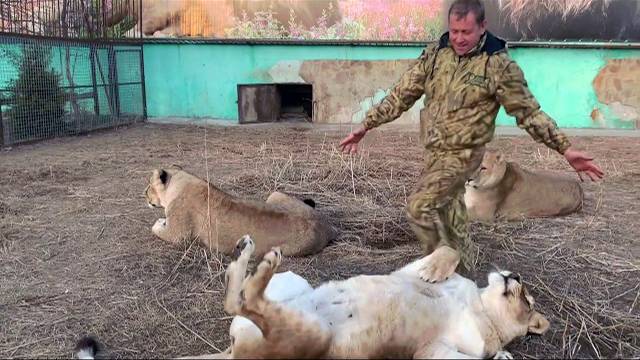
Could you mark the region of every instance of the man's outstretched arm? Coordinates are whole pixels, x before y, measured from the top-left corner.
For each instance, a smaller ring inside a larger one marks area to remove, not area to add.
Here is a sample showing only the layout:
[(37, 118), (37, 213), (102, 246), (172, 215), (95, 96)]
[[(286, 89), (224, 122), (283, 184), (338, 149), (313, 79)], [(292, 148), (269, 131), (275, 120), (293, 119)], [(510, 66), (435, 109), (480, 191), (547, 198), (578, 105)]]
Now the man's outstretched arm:
[(583, 172), (592, 180), (596, 180), (604, 175), (601, 169), (592, 163), (593, 158), (588, 155), (573, 148), (567, 137), (558, 127), (556, 123), (552, 118), (542, 111), (538, 102), (530, 91), (521, 68), (506, 55), (500, 55), (501, 64), (499, 70), (496, 93), (497, 99), (503, 106), (508, 114), (515, 117), (519, 128), (524, 129), (535, 141), (543, 143), (548, 147), (563, 155), (569, 163), (577, 172), (581, 180)]
[(363, 127), (369, 130), (385, 123), (390, 122), (396, 119), (406, 111), (424, 94), (427, 75), (427, 63), (434, 50), (433, 48), (424, 49), (419, 57), (417, 62), (404, 74), (391, 90), (389, 94), (377, 105), (368, 111), (363, 122)]
[(389, 94), (384, 97), (381, 102), (368, 111), (360, 127), (354, 131), (341, 141), (340, 146), (343, 152), (354, 153), (357, 151), (357, 144), (363, 138), (367, 131), (396, 119), (406, 111), (423, 95), (425, 90), (424, 86), (428, 75), (428, 61), (435, 51), (435, 47), (429, 47), (422, 52), (417, 61), (411, 68), (404, 73), (400, 79), (391, 90)]

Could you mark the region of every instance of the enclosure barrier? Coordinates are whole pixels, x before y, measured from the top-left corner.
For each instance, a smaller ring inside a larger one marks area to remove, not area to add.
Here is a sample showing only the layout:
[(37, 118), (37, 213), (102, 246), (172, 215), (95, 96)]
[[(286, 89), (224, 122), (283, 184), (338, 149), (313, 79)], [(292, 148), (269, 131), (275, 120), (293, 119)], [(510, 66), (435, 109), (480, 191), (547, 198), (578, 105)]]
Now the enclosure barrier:
[[(141, 14), (140, 1), (134, 0), (0, 0), (0, 144), (5, 146), (61, 136), (70, 135), (142, 121), (146, 118), (143, 57), (143, 46), (139, 39), (141, 35), (138, 19)], [(127, 35), (127, 41), (117, 40)]]

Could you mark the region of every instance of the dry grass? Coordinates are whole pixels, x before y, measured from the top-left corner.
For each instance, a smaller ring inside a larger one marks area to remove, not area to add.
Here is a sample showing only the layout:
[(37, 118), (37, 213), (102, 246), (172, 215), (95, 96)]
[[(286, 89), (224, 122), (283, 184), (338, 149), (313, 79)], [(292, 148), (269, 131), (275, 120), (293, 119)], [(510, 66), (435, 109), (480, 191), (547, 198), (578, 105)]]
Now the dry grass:
[[(533, 20), (552, 15), (559, 15), (564, 19), (570, 16), (574, 16), (582, 13), (592, 8), (595, 0), (499, 0), (501, 9), (507, 13), (510, 20), (516, 27), (529, 26)], [(602, 2), (603, 17), (605, 11), (611, 0), (606, 0)]]
[[(282, 268), (300, 273), (315, 285), (327, 279), (339, 279), (362, 273), (386, 273), (420, 256), (419, 245), (414, 241), (404, 218), (404, 206), (420, 168), (422, 155), (415, 133), (394, 130), (376, 131), (367, 137), (363, 154), (351, 158), (337, 153), (335, 146), (348, 129), (341, 132), (275, 127), (241, 128), (207, 128), (187, 127), (148, 124), (76, 138), (64, 139), (21, 147), (2, 153), (0, 194), (0, 324), (0, 357), (67, 356), (79, 334), (94, 333), (104, 342), (110, 357), (170, 357), (213, 352), (227, 347), (230, 318), (222, 311), (222, 272), (229, 259), (204, 250), (194, 243), (175, 248), (156, 239), (149, 230), (159, 213), (146, 208), (141, 194), (153, 166), (178, 164), (236, 195), (264, 199), (276, 189), (302, 197), (312, 197), (340, 230), (338, 240), (316, 256), (286, 259)], [(585, 183), (586, 200), (583, 212), (565, 217), (488, 225), (472, 224), (472, 235), (480, 246), (480, 268), (475, 277), (482, 286), (490, 263), (520, 272), (530, 286), (539, 310), (548, 316), (553, 326), (545, 336), (516, 341), (510, 348), (519, 357), (640, 357), (640, 273), (638, 233), (640, 165), (636, 162), (640, 139), (582, 138), (574, 142), (596, 156), (608, 175), (602, 184)], [(498, 139), (491, 146), (509, 150), (511, 157), (525, 166), (563, 171), (567, 169), (562, 159), (524, 136)]]

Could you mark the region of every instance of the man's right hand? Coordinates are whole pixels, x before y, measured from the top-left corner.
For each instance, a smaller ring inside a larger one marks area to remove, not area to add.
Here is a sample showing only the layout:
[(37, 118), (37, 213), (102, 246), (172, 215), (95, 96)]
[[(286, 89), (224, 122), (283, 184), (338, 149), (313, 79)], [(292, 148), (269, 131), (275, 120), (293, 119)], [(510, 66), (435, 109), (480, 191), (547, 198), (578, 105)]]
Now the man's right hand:
[(354, 154), (358, 152), (357, 151), (358, 142), (365, 136), (368, 130), (364, 127), (360, 127), (360, 128), (356, 130), (351, 133), (344, 139), (340, 143), (341, 152), (346, 153)]
[(575, 169), (581, 181), (583, 181), (582, 173), (586, 174), (592, 181), (596, 181), (603, 178), (604, 174), (602, 170), (596, 165), (592, 162), (593, 158), (585, 153), (574, 149), (571, 147), (564, 152), (564, 156), (572, 167)]

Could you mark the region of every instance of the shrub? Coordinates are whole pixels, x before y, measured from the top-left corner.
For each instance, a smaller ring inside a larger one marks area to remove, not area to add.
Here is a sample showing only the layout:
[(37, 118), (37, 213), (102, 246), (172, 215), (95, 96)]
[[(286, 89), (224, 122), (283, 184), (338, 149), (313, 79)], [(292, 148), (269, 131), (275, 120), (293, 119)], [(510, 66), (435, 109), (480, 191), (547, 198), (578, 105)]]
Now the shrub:
[(18, 70), (18, 76), (9, 83), (10, 104), (7, 114), (13, 125), (15, 136), (20, 140), (35, 139), (50, 136), (63, 130), (63, 116), (65, 112), (65, 101), (64, 92), (60, 85), (60, 76), (50, 67), (52, 52), (50, 47), (31, 43), (25, 43), (21, 51), (7, 52), (8, 57)]

